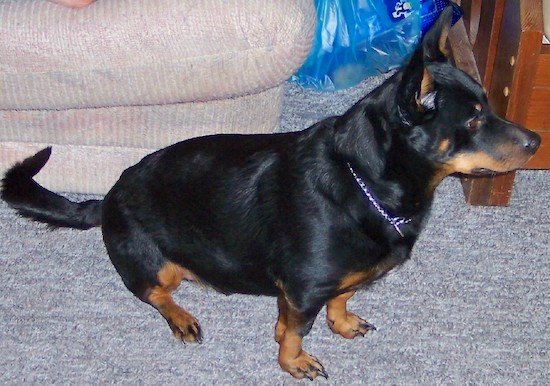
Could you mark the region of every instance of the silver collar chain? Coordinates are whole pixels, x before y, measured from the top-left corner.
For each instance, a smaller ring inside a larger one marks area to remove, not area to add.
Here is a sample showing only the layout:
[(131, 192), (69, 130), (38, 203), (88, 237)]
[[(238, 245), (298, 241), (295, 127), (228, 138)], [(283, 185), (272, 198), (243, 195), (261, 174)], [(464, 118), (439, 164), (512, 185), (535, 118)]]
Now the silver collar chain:
[(366, 196), (370, 202), (379, 213), (394, 227), (401, 237), (405, 237), (400, 227), (410, 222), (413, 219), (406, 219), (402, 217), (393, 217), (389, 215), (389, 214), (372, 195), (363, 181), (357, 174), (349, 163), (347, 163), (349, 169), (353, 176), (355, 180)]

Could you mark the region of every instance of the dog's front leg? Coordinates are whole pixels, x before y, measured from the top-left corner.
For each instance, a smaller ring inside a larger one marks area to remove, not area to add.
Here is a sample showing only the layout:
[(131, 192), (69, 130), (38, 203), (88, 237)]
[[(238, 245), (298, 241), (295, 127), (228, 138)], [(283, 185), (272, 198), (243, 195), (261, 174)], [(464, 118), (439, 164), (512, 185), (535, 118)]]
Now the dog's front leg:
[(324, 368), (317, 358), (313, 357), (302, 349), (302, 340), (309, 332), (316, 316), (319, 310), (313, 311), (300, 312), (287, 298), (284, 294), (278, 296), (279, 316), (276, 327), (276, 334), (275, 339), (280, 344), (278, 361), (283, 370), (287, 371), (294, 377), (299, 379), (306, 378), (312, 380), (318, 376), (329, 378)]
[(335, 297), (327, 302), (327, 323), (332, 331), (339, 334), (345, 338), (352, 339), (358, 336), (365, 336), (369, 331), (376, 330), (375, 326), (369, 323), (360, 317), (351, 312), (347, 311), (347, 301), (355, 294), (356, 290), (351, 290)]

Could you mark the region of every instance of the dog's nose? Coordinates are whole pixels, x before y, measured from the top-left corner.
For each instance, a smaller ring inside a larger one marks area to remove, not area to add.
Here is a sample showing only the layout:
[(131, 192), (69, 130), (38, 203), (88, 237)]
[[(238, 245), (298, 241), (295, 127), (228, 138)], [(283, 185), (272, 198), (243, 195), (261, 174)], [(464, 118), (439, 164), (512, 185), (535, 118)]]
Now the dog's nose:
[(541, 137), (537, 133), (524, 129), (516, 138), (515, 143), (522, 146), (526, 152), (530, 154), (534, 154), (538, 149), (540, 145), (541, 141)]
[(534, 132), (529, 132), (529, 134), (524, 144), (525, 150), (532, 154), (534, 154), (538, 149), (541, 143), (541, 136)]

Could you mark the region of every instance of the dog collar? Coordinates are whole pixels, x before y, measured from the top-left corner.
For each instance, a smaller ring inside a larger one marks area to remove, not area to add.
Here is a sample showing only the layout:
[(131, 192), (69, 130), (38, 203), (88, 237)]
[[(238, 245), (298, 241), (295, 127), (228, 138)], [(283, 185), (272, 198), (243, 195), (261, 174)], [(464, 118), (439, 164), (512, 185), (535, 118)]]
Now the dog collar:
[(400, 227), (405, 224), (409, 223), (412, 219), (408, 218), (408, 219), (401, 217), (392, 217), (380, 204), (369, 191), (366, 185), (363, 181), (357, 174), (349, 163), (347, 163), (349, 169), (355, 180), (364, 193), (367, 198), (374, 207), (395, 229), (401, 237), (405, 237)]

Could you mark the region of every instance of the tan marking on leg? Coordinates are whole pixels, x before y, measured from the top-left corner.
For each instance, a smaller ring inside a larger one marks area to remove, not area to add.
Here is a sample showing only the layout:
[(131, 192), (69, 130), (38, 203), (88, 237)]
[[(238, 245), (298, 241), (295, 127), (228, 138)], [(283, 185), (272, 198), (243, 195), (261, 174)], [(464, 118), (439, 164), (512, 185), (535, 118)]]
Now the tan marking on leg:
[(287, 328), (287, 304), (283, 294), (280, 294), (277, 299), (278, 305), (279, 314), (275, 329), (275, 341), (279, 344)]
[(156, 275), (162, 287), (170, 291), (173, 291), (178, 288), (183, 278), (185, 273), (189, 271), (177, 264), (171, 262), (167, 262)]
[(375, 327), (355, 314), (348, 312), (346, 308), (347, 302), (355, 293), (358, 286), (365, 283), (369, 283), (382, 276), (397, 265), (396, 261), (388, 260), (380, 263), (364, 271), (351, 273), (343, 278), (337, 290), (338, 295), (331, 299), (327, 303), (327, 322), (332, 331), (339, 334), (348, 339), (352, 339), (359, 335), (364, 336), (369, 330), (375, 330)]
[(339, 292), (348, 292), (352, 288), (356, 287), (361, 284), (365, 282), (374, 275), (373, 270), (369, 269), (370, 270), (365, 271), (348, 274), (341, 282), (339, 288), (338, 287)]
[(306, 352), (302, 348), (302, 343), (303, 337), (299, 334), (307, 321), (304, 321), (302, 316), (299, 314), (288, 300), (284, 294), (280, 294), (279, 299), (280, 299), (279, 310), (283, 310), (284, 316), (279, 315), (278, 328), (276, 328), (276, 338), (280, 346), (279, 351), (278, 361), (282, 369), (288, 372), (294, 377), (298, 379), (307, 378), (311, 380), (319, 376), (328, 377), (322, 364), (317, 359)]
[(368, 332), (376, 329), (373, 325), (369, 323), (355, 314), (347, 311), (346, 305), (348, 300), (357, 292), (354, 290), (342, 294), (332, 299), (327, 302), (327, 322), (331, 330), (347, 339), (352, 339), (360, 335), (365, 336)]
[(195, 274), (187, 269), (183, 268), (181, 268), (182, 272), (182, 280), (191, 281), (199, 281), (199, 280)]
[(338, 293), (344, 293), (353, 290), (358, 286), (365, 283), (369, 283), (379, 278), (396, 266), (397, 265), (396, 261), (388, 260), (387, 261), (383, 261), (378, 264), (363, 271), (355, 272), (351, 273), (344, 277), (340, 284), (338, 288)]
[(189, 313), (175, 303), (172, 298), (171, 293), (178, 287), (185, 276), (190, 274), (191, 272), (174, 263), (168, 262), (161, 269), (157, 275), (159, 285), (153, 287), (149, 290), (146, 301), (155, 307), (167, 321), (176, 338), (185, 342), (194, 342), (201, 343), (202, 337), (200, 326), (197, 320)]

